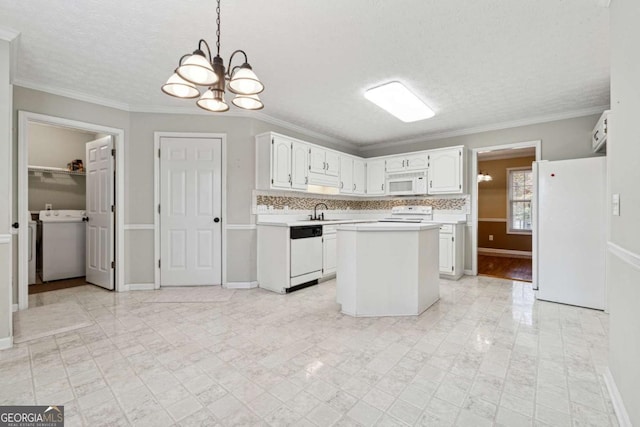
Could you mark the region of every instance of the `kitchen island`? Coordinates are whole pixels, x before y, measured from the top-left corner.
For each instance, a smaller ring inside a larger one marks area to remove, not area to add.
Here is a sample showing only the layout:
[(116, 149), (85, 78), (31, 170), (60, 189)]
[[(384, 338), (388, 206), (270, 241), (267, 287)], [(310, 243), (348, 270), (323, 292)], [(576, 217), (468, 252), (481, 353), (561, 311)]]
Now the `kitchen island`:
[(439, 225), (424, 223), (378, 223), (344, 224), (337, 227), (337, 251), (337, 302), (342, 305), (342, 313), (355, 317), (378, 316), (400, 316), (419, 315), (439, 299)]

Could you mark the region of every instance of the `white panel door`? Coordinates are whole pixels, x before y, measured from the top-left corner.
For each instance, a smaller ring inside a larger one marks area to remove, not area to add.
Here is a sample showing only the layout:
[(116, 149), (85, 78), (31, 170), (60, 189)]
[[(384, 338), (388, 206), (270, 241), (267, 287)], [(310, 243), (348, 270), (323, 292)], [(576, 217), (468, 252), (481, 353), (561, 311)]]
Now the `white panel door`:
[(163, 137), (160, 142), (161, 157), (160, 164), (160, 206), (161, 286), (219, 285), (222, 281), (222, 273), (221, 168), (222, 141), (218, 138), (181, 138)]
[(353, 192), (353, 158), (346, 156), (340, 156), (340, 192), (342, 193), (349, 194)]
[(385, 160), (376, 160), (367, 162), (366, 172), (367, 180), (366, 187), (366, 191), (368, 195), (381, 195), (385, 194)]
[(86, 216), (88, 220), (86, 227), (86, 281), (110, 290), (114, 290), (114, 271), (111, 266), (114, 259), (114, 214), (112, 210), (114, 194), (114, 158), (112, 154), (113, 142), (111, 135), (86, 143)]
[(462, 193), (462, 150), (457, 148), (448, 150), (436, 151), (429, 154), (428, 175), (429, 180), (428, 191), (429, 194)]
[(353, 161), (353, 182), (354, 186), (353, 186), (355, 194), (365, 194), (366, 187), (365, 182), (366, 178), (365, 163), (363, 160), (355, 159)]
[(292, 154), (292, 163), (291, 167), (292, 171), (292, 180), (291, 184), (292, 188), (306, 190), (308, 182), (308, 146), (302, 142), (293, 141), (291, 150)]
[(291, 188), (291, 183), (292, 166), (291, 157), (291, 141), (280, 137), (274, 137), (272, 141), (272, 187), (283, 188)]

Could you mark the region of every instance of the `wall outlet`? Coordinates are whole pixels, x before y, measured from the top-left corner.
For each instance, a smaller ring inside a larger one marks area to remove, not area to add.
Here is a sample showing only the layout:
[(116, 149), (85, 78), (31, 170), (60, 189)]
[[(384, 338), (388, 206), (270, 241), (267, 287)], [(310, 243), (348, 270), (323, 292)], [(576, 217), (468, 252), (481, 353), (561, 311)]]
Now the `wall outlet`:
[(494, 240), (494, 236), (493, 235), (489, 235), (489, 241), (493, 241)]
[(46, 203), (45, 206), (45, 210), (52, 210), (52, 204), (50, 203)]
[(283, 212), (288, 212), (289, 210), (289, 206), (284, 206), (283, 210), (285, 211)]

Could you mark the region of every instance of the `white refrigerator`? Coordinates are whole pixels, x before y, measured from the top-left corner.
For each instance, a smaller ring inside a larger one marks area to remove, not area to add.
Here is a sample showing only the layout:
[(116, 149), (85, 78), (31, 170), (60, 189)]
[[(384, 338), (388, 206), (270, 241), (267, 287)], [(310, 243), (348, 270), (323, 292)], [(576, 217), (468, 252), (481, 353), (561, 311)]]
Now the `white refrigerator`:
[(538, 290), (537, 299), (602, 310), (606, 308), (606, 295), (605, 274), (607, 218), (606, 213), (606, 157), (594, 157), (590, 158), (558, 161), (545, 161), (535, 162), (533, 166), (535, 180), (537, 188), (533, 214), (534, 224), (533, 258), (534, 262), (533, 279), (534, 288)]

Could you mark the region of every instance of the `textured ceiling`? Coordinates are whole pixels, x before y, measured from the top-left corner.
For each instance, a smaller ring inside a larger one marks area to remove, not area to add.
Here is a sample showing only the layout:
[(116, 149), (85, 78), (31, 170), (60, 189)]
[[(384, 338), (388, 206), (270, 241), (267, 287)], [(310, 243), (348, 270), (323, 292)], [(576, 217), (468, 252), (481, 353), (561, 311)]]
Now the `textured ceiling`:
[[(425, 137), (436, 134), (546, 116), (560, 115), (609, 105), (609, 63), (608, 10), (600, 5), (601, 0), (347, 0), (274, 0), (268, 1), (222, 0), (222, 55), (226, 60), (234, 49), (245, 49), (256, 72), (265, 85), (263, 114), (351, 143), (373, 144)], [(194, 102), (171, 99), (159, 90), (183, 54), (194, 49), (199, 38), (215, 43), (215, 2), (211, 0), (110, 0), (65, 1), (61, 0), (0, 0), (0, 25), (21, 32), (15, 84), (94, 96), (136, 110), (158, 111), (175, 106), (197, 109)], [(406, 125), (364, 99), (365, 89), (393, 80), (400, 80), (436, 111), (435, 118)]]

